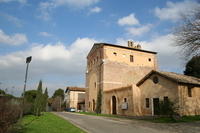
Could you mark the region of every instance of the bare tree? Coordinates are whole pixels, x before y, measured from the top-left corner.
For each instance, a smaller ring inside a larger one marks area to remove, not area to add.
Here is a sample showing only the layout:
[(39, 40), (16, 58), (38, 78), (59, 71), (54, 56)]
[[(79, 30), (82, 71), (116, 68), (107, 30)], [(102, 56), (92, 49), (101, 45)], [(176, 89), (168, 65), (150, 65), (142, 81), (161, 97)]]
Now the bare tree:
[(176, 28), (175, 35), (175, 39), (177, 46), (179, 46), (183, 49), (181, 49), (184, 54), (184, 56), (186, 59), (187, 60), (196, 55), (200, 55), (200, 8), (196, 8), (191, 12), (186, 15), (184, 15), (181, 23), (179, 27), (178, 25), (178, 28)]

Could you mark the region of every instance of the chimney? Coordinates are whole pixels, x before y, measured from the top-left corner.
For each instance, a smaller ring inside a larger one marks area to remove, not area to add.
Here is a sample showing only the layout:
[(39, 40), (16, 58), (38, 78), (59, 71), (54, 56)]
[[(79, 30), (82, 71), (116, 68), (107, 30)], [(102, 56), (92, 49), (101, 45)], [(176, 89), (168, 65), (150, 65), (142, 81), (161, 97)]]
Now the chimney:
[(134, 42), (129, 40), (128, 43), (128, 47), (132, 48), (136, 47), (134, 45)]
[(132, 48), (141, 49), (141, 45), (139, 44), (136, 45), (134, 42), (129, 40), (128, 43), (128, 47)]

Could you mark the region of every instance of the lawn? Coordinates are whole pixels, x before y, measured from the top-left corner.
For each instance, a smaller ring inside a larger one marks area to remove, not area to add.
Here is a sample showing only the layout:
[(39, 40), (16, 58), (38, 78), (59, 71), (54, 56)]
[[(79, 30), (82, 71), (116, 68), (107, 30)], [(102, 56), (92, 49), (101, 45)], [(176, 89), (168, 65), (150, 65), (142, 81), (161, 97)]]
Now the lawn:
[(31, 115), (26, 116), (21, 120), (20, 124), (21, 124), (23, 128), (22, 129), (19, 133), (85, 133), (85, 132), (78, 128), (74, 126), (74, 125), (67, 121), (51, 113), (42, 113), (44, 114), (39, 117), (38, 117)]
[(189, 122), (200, 121), (200, 116), (198, 115), (196, 116), (184, 116), (180, 118), (182, 119), (178, 120), (174, 120), (168, 117), (155, 118), (155, 119), (150, 120), (150, 121), (158, 123), (174, 123), (185, 122)]

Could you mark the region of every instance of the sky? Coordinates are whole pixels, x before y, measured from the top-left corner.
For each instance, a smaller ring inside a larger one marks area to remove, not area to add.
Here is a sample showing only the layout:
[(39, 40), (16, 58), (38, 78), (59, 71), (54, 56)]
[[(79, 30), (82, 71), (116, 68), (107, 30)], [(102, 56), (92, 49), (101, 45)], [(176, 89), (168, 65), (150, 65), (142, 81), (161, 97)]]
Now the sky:
[(27, 89), (36, 89), (40, 79), (43, 81), (43, 89), (48, 88), (50, 96), (58, 88), (64, 89), (68, 86), (85, 86), (86, 57), (89, 51), (95, 42), (102, 42), (120, 45), (127, 45), (127, 41), (132, 40), (141, 45), (143, 49), (158, 52), (158, 64), (160, 70), (181, 73), (183, 74), (185, 62), (179, 48), (175, 46), (175, 37), (173, 34), (174, 30), (181, 21), (181, 17), (196, 8), (200, 8), (200, 4), (193, 0), (117, 0), (31, 0), (0, 0), (0, 89), (7, 89), (7, 92), (17, 96), (21, 95), (23, 88), (25, 71), (26, 65), (25, 60), (27, 56), (32, 56), (32, 62), (30, 63), (28, 76)]

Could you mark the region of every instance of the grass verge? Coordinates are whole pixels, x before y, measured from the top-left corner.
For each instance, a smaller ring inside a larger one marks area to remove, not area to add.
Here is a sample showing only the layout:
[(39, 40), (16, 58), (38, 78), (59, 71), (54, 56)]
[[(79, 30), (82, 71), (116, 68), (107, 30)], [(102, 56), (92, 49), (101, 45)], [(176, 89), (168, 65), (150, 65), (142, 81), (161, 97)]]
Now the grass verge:
[(86, 133), (69, 122), (51, 113), (44, 113), (39, 117), (31, 115), (26, 116), (21, 120), (20, 125), (22, 125), (23, 128), (17, 133)]
[(151, 120), (148, 121), (150, 121), (158, 123), (174, 123), (185, 122), (189, 122), (200, 121), (200, 116), (199, 115), (197, 116), (184, 116), (179, 119), (180, 120), (175, 120), (171, 118), (167, 117), (155, 118)]

